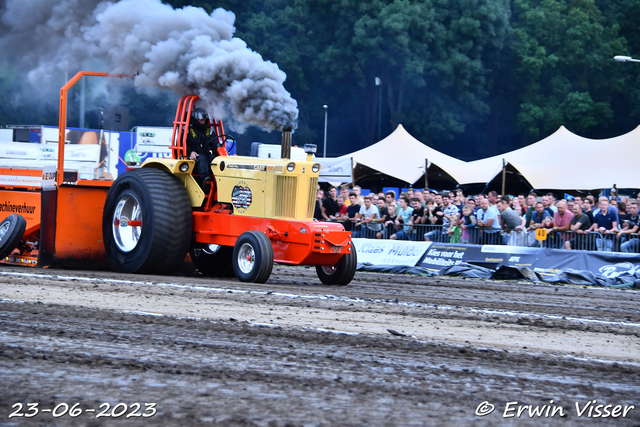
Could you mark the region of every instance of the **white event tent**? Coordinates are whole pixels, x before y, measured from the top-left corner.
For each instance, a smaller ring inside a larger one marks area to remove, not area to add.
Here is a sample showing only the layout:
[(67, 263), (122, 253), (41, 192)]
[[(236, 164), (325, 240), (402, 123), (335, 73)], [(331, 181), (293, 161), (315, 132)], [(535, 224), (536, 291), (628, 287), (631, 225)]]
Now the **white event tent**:
[(486, 183), (492, 180), (502, 169), (503, 161), (519, 171), (534, 189), (561, 190), (565, 189), (586, 190), (610, 188), (615, 184), (619, 188), (640, 188), (640, 169), (637, 164), (640, 157), (640, 126), (628, 133), (613, 138), (596, 140), (578, 136), (562, 126), (551, 135), (533, 144), (504, 154), (466, 163), (463, 167), (455, 166), (445, 169), (459, 184)]
[(373, 145), (341, 157), (343, 159), (353, 158), (353, 162), (414, 185), (425, 173), (425, 159), (439, 167), (460, 185), (485, 184), (494, 179), (503, 170), (503, 162), (514, 168), (536, 189), (561, 190), (588, 190), (611, 188), (614, 184), (619, 188), (640, 188), (640, 126), (628, 133), (613, 138), (596, 140), (578, 136), (562, 126), (551, 135), (533, 144), (510, 152), (471, 162), (465, 162), (444, 154), (427, 146), (410, 135), (400, 124), (392, 134)]
[(354, 163), (360, 164), (372, 169), (410, 184), (414, 183), (425, 174), (425, 163), (428, 159), (429, 164), (435, 164), (446, 171), (448, 167), (456, 165), (462, 166), (467, 163), (442, 153), (422, 143), (409, 134), (402, 125), (398, 125), (395, 131), (385, 138), (368, 147), (340, 157), (340, 159), (346, 159), (353, 158)]

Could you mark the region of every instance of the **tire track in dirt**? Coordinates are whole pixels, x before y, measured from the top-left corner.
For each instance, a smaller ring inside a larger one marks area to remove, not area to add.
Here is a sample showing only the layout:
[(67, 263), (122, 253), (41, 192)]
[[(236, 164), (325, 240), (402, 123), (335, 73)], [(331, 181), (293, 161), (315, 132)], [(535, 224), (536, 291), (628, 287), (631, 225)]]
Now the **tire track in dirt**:
[[(537, 406), (553, 403), (562, 407), (566, 417), (549, 419), (519, 417), (517, 425), (582, 425), (586, 418), (577, 416), (575, 403), (582, 405), (593, 399), (607, 403), (639, 406), (638, 292), (589, 288), (360, 273), (349, 287), (321, 287), (311, 269), (276, 267), (269, 283), (260, 285), (208, 279), (189, 274), (178, 276), (142, 276), (83, 271), (4, 269), (0, 272), (0, 390), (0, 425), (51, 425), (53, 418), (7, 419), (12, 403), (29, 401), (49, 405), (65, 401), (96, 407), (102, 402), (159, 401), (154, 425), (446, 425), (456, 424), (495, 425), (501, 422), (506, 401)], [(126, 419), (56, 418), (55, 425), (128, 425)], [(640, 410), (632, 410), (625, 419), (598, 419), (599, 425), (627, 425), (640, 422)], [(494, 402), (497, 411), (486, 417), (475, 416), (476, 407), (483, 401)], [(390, 335), (389, 328), (405, 336)]]

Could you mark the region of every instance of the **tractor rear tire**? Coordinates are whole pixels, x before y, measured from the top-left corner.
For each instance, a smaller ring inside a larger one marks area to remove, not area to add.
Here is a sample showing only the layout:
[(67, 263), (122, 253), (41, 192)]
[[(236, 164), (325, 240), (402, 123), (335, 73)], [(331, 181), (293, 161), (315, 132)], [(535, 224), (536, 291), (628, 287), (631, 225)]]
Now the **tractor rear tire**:
[[(141, 168), (122, 174), (112, 185), (107, 195), (104, 208), (102, 227), (104, 243), (108, 259), (115, 270), (124, 273), (167, 274), (177, 270), (184, 260), (189, 248), (192, 231), (192, 213), (190, 200), (183, 184), (178, 178), (163, 170), (152, 168)], [(128, 223), (135, 222), (134, 226)]]
[(330, 285), (348, 285), (352, 280), (355, 274), (357, 266), (357, 255), (355, 245), (351, 244), (351, 252), (344, 254), (336, 264), (332, 266), (316, 266), (316, 271), (319, 278), (323, 284)]
[(203, 276), (214, 277), (235, 277), (235, 273), (232, 265), (233, 247), (229, 246), (220, 246), (216, 252), (211, 252), (206, 244), (199, 244), (193, 246), (190, 250), (190, 256), (194, 265)]
[(240, 281), (244, 282), (263, 283), (267, 281), (272, 271), (274, 259), (273, 248), (270, 240), (265, 234), (255, 230), (250, 230), (242, 234), (237, 240), (233, 250), (232, 263), (236, 276)]
[(6, 258), (19, 244), (26, 228), (26, 221), (20, 214), (11, 214), (0, 222), (0, 259)]

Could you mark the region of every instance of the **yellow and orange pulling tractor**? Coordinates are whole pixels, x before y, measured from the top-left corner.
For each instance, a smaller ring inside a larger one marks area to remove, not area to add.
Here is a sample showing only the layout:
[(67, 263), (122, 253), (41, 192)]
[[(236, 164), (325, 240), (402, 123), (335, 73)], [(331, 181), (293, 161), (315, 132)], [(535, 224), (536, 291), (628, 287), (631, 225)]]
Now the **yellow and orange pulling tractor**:
[(208, 276), (236, 276), (240, 281), (265, 282), (270, 276), (274, 263), (315, 266), (322, 283), (346, 285), (354, 278), (357, 260), (350, 234), (339, 223), (315, 222), (313, 216), (320, 166), (309, 153), (306, 161), (290, 161), (291, 132), (283, 132), (282, 160), (227, 155), (226, 144), (231, 138), (225, 135), (222, 122), (214, 120), (215, 146), (207, 147), (219, 154), (210, 165), (211, 175), (206, 195), (192, 175), (196, 163), (187, 158), (186, 143), (190, 118), (197, 96), (182, 97), (177, 108), (170, 159), (149, 158), (138, 168), (123, 173), (114, 181), (107, 179), (82, 179), (67, 166), (64, 156), (67, 91), (83, 76), (109, 76), (104, 73), (80, 72), (61, 89), (58, 145), (46, 149), (58, 151), (57, 166), (34, 167), (22, 166), (0, 167), (0, 260), (5, 263), (45, 267), (69, 260), (107, 261), (118, 272), (164, 274), (178, 269), (189, 253), (198, 270)]
[(351, 235), (339, 223), (319, 222), (313, 220), (320, 165), (312, 160), (313, 146), (307, 146), (307, 161), (290, 161), (291, 131), (284, 131), (282, 139), (282, 160), (228, 155), (226, 147), (231, 138), (225, 135), (222, 121), (213, 120), (214, 145), (206, 148), (218, 154), (211, 163), (211, 180), (204, 193), (193, 176), (195, 161), (189, 160), (186, 144), (190, 118), (198, 96), (187, 96), (180, 99), (175, 118), (171, 159), (152, 158), (145, 161), (139, 169), (129, 171), (118, 177), (109, 190), (104, 207), (102, 234), (108, 259), (116, 271), (155, 273), (172, 271), (183, 261), (188, 250), (195, 265), (206, 276), (236, 276), (239, 280), (249, 282), (265, 282), (270, 276), (274, 261), (283, 264), (316, 266), (318, 276), (323, 283), (345, 285), (354, 277), (357, 261), (355, 247), (351, 241)]

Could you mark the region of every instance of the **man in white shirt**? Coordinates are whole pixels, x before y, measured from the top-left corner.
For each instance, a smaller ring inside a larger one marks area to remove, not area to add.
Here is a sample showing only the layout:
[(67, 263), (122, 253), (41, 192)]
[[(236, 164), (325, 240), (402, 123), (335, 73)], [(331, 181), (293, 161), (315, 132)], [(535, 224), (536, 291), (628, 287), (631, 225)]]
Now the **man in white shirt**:
[(483, 199), (480, 204), (480, 208), (476, 213), (478, 221), (478, 229), (482, 230), (482, 238), (481, 240), (482, 244), (493, 245), (500, 244), (500, 233), (501, 227), (498, 218), (498, 211), (496, 206), (489, 207), (489, 200)]
[(380, 214), (377, 206), (372, 203), (372, 197), (368, 195), (364, 197), (364, 208), (361, 208), (358, 214), (360, 219), (355, 224), (363, 224), (359, 237), (370, 238), (375, 238), (377, 232), (381, 230), (382, 224), (374, 220), (380, 218)]

